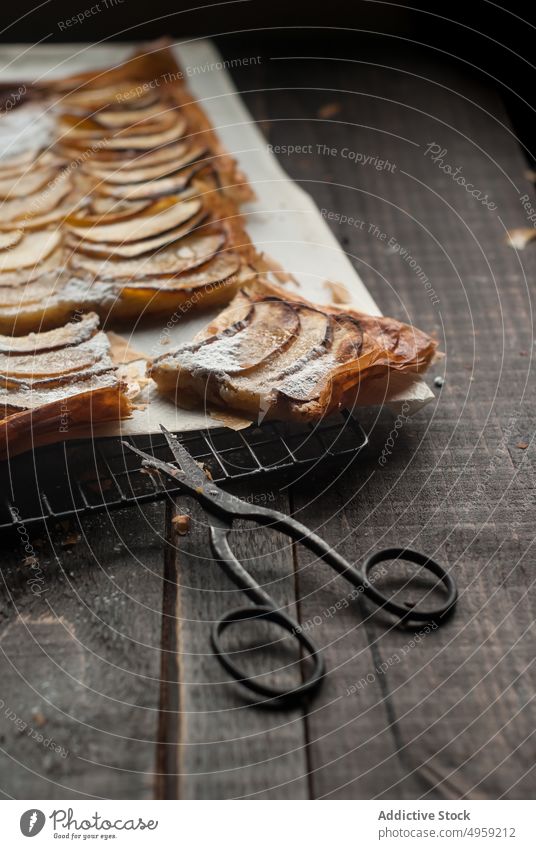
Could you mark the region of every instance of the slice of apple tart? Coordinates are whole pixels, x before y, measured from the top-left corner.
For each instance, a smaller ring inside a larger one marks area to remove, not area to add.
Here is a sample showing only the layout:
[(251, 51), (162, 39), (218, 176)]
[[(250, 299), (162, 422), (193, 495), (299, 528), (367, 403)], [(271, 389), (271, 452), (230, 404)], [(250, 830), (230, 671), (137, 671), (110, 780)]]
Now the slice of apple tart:
[(180, 406), (201, 406), (235, 411), (255, 420), (259, 418), (315, 421), (338, 409), (358, 403), (360, 393), (372, 379), (393, 372), (418, 372), (424, 370), (434, 354), (436, 343), (423, 332), (390, 318), (366, 316), (351, 309), (319, 306), (291, 294), (276, 286), (258, 280), (251, 288), (240, 291), (231, 304), (197, 336), (195, 340), (157, 358), (150, 365), (148, 371), (162, 393), (172, 395)]
[(131, 410), (128, 389), (110, 355), (110, 343), (106, 334), (99, 330), (99, 316), (89, 313), (79, 320), (50, 331), (15, 337), (0, 336), (0, 458), (12, 456), (43, 443), (62, 440), (71, 429), (82, 424), (92, 424), (129, 417)]

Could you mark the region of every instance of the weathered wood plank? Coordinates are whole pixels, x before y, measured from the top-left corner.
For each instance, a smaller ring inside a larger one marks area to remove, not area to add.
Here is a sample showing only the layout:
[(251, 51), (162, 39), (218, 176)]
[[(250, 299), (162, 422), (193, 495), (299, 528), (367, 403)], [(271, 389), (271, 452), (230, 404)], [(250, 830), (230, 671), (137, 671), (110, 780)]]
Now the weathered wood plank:
[[(210, 642), (211, 624), (230, 608), (248, 605), (247, 598), (234, 589), (229, 579), (211, 558), (204, 512), (197, 506), (179, 498), (179, 510), (191, 512), (191, 529), (189, 535), (176, 537), (177, 625), (179, 691), (177, 716), (169, 715), (180, 727), (177, 768), (181, 798), (306, 798), (308, 794), (307, 744), (301, 709), (280, 712), (250, 706), (221, 667), (212, 653)], [(287, 541), (275, 532), (241, 528), (233, 533), (232, 543), (237, 556), (277, 600), (284, 610), (296, 617), (292, 550)], [(243, 498), (266, 498), (275, 508), (288, 509), (287, 502), (275, 491), (252, 490), (243, 486), (236, 492)], [(273, 655), (281, 665), (292, 665), (286, 680), (299, 681), (300, 658), (283, 647)], [(254, 672), (278, 668), (270, 665), (262, 650), (245, 667)], [(229, 644), (236, 651), (247, 648), (249, 637)], [(278, 640), (279, 635), (262, 631), (261, 637)], [(250, 630), (252, 646), (256, 642)]]
[[(0, 673), (2, 681), (0, 720), (0, 786), (6, 795), (17, 798), (147, 798), (153, 795), (159, 707), (162, 574), (162, 505), (85, 519), (78, 530), (74, 525), (40, 545), (30, 536), (39, 566), (22, 563), (27, 554), (20, 546), (3, 555), (0, 624)], [(80, 540), (73, 545), (74, 534), (80, 533)]]

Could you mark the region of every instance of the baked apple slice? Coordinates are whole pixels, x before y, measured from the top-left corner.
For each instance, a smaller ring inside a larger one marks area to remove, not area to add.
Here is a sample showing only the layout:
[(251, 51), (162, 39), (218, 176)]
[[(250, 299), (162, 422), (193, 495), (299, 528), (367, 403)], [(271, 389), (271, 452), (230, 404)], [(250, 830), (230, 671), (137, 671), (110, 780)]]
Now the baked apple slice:
[(89, 201), (79, 202), (78, 208), (72, 211), (65, 223), (70, 226), (87, 227), (115, 223), (119, 221), (124, 221), (142, 214), (149, 214), (156, 209), (153, 201), (127, 201), (101, 197), (92, 197)]
[(90, 338), (76, 345), (67, 345), (53, 350), (31, 354), (26, 351), (18, 353), (12, 351), (7, 354), (0, 354), (0, 382), (6, 386), (14, 386), (22, 383), (30, 383), (34, 387), (42, 383), (47, 385), (72, 379), (73, 373), (82, 372), (88, 374), (107, 370), (112, 366), (108, 356), (109, 343), (106, 335), (100, 331)]
[(206, 234), (196, 233), (179, 241), (176, 246), (172, 246), (150, 255), (140, 258), (117, 260), (108, 259), (103, 261), (78, 253), (70, 257), (69, 264), (74, 271), (88, 274), (98, 279), (110, 281), (141, 280), (145, 278), (174, 277), (211, 259), (224, 246), (226, 237), (224, 232), (215, 232)]
[(151, 104), (119, 109), (111, 107), (105, 108), (99, 111), (95, 115), (95, 119), (99, 124), (108, 129), (122, 129), (147, 120), (156, 118), (170, 109), (176, 108), (172, 100), (162, 98), (151, 103)]
[(18, 244), (21, 240), (23, 236), (23, 232), (21, 228), (16, 230), (11, 230), (3, 232), (0, 232), (0, 251), (6, 250), (11, 248)]
[(29, 219), (53, 212), (72, 190), (72, 182), (69, 174), (63, 172), (42, 189), (28, 196), (22, 197), (14, 197), (3, 201), (0, 205), (0, 226), (17, 227), (17, 219)]
[(206, 165), (202, 159), (188, 166), (180, 169), (170, 176), (145, 182), (128, 183), (120, 185), (112, 182), (100, 182), (95, 187), (96, 192), (105, 196), (128, 200), (150, 199), (162, 197), (168, 195), (177, 195), (186, 190), (194, 178)]
[[(163, 131), (152, 132), (140, 134), (133, 133), (129, 135), (123, 132), (111, 137), (103, 137), (102, 145), (108, 150), (115, 151), (140, 151), (151, 150), (166, 144), (177, 141), (183, 138), (186, 132), (186, 119), (177, 118), (169, 128)], [(90, 135), (82, 134), (73, 130), (65, 132), (59, 136), (59, 140), (63, 146), (71, 148), (79, 152), (87, 150), (96, 139)]]
[(208, 261), (174, 276), (153, 278), (146, 276), (130, 280), (123, 284), (123, 291), (155, 291), (160, 290), (164, 293), (169, 293), (183, 291), (191, 292), (202, 290), (228, 280), (231, 276), (238, 277), (243, 269), (249, 281), (254, 278), (253, 269), (243, 264), (240, 256), (233, 252), (221, 251)]
[(155, 252), (166, 246), (183, 239), (205, 222), (207, 214), (203, 209), (183, 225), (151, 238), (116, 244), (103, 242), (93, 242), (76, 239), (72, 236), (68, 235), (65, 240), (65, 246), (71, 250), (81, 252), (91, 257), (106, 259), (131, 259)]
[(44, 332), (20, 336), (0, 336), (0, 355), (12, 354), (19, 355), (24, 355), (55, 351), (59, 349), (65, 349), (82, 344), (95, 336), (99, 325), (99, 317), (94, 313), (86, 314), (78, 321)]
[(108, 140), (136, 136), (159, 135), (178, 125), (184, 130), (183, 119), (174, 111), (161, 111), (141, 121), (132, 121), (123, 127), (113, 128), (107, 128), (100, 120), (101, 112), (96, 112), (91, 115), (82, 116), (66, 112), (60, 116), (57, 126), (62, 142), (69, 144), (74, 140), (88, 142), (95, 140), (105, 140), (107, 145)]
[(126, 167), (115, 164), (110, 168), (105, 168), (101, 165), (93, 166), (88, 169), (93, 175), (109, 183), (118, 185), (143, 183), (169, 176), (182, 169), (199, 159), (207, 152), (206, 147), (201, 145), (191, 146), (185, 144), (181, 155), (175, 156), (171, 161), (167, 160), (151, 164), (142, 164), (137, 167), (132, 167), (132, 163), (128, 163), (130, 167)]
[(0, 172), (0, 199), (4, 200), (28, 196), (42, 189), (55, 178), (58, 172), (58, 168), (47, 167), (41, 168), (29, 166), (22, 173), (10, 176), (3, 176)]
[(153, 150), (134, 152), (127, 157), (120, 151), (109, 151), (105, 148), (93, 150), (91, 157), (87, 158), (83, 165), (85, 171), (91, 172), (96, 169), (114, 170), (120, 168), (122, 172), (156, 166), (166, 163), (172, 163), (183, 156), (189, 150), (190, 142), (181, 140), (160, 147)]
[(84, 240), (91, 242), (121, 243), (137, 241), (156, 236), (185, 223), (201, 210), (202, 204), (199, 199), (192, 199), (178, 202), (174, 199), (169, 205), (164, 202), (162, 212), (159, 204), (155, 204), (143, 214), (113, 223), (94, 224), (87, 227), (69, 224), (66, 227), (67, 232)]
[(0, 251), (0, 275), (6, 272), (16, 271), (21, 268), (36, 267), (55, 251), (61, 245), (61, 232), (57, 230), (38, 230), (26, 234), (11, 247)]

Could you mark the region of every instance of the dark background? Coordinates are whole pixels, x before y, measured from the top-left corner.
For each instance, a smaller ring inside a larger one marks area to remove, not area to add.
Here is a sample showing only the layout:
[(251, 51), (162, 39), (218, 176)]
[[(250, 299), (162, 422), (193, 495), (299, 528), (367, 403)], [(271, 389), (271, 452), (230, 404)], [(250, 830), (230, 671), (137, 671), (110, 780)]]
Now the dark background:
[[(520, 137), (528, 148), (532, 149), (531, 131), (536, 103), (536, 90), (533, 59), (536, 40), (536, 12), (534, 3), (509, 2), (506, 9), (486, 0), (470, 0), (463, 4), (414, 0), (410, 7), (398, 2), (331, 0), (324, 2), (305, 0), (235, 0), (219, 3), (198, 3), (194, 0), (152, 0), (148, 3), (131, 0), (45, 0), (21, 0), (12, 4), (3, 4), (0, 42), (59, 42), (116, 40), (143, 40), (168, 35), (178, 40), (202, 36), (216, 37), (224, 56), (243, 55), (245, 44), (250, 55), (265, 49), (317, 55), (359, 55), (362, 51), (381, 62), (400, 46), (414, 43), (416, 50), (439, 52), (453, 62), (463, 65), (466, 73), (493, 78), (493, 83), (501, 92)], [(60, 29), (59, 23), (98, 4), (100, 11), (87, 17), (82, 24)]]

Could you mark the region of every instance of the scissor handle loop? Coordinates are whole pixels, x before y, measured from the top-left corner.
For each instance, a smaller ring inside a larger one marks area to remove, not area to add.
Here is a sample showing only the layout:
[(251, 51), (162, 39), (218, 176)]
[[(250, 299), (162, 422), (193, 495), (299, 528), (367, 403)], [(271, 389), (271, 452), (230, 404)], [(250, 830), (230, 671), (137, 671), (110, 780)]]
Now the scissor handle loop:
[[(368, 557), (363, 564), (364, 582), (366, 593), (371, 598), (382, 608), (403, 620), (412, 622), (419, 621), (438, 624), (451, 613), (456, 603), (458, 595), (455, 581), (449, 573), (439, 564), (429, 557), (419, 552), (401, 547), (392, 547), (379, 550)], [(369, 576), (373, 567), (384, 561), (403, 560), (420, 566), (432, 573), (440, 580), (447, 592), (447, 597), (443, 604), (429, 610), (395, 602), (372, 583)]]
[[(229, 611), (213, 626), (211, 638), (214, 651), (224, 669), (243, 687), (255, 695), (270, 700), (270, 706), (288, 707), (301, 701), (316, 690), (325, 674), (324, 660), (318, 648), (290, 617), (273, 607), (260, 605), (233, 609)], [(223, 648), (220, 638), (226, 629), (237, 623), (252, 620), (262, 620), (277, 624), (294, 638), (312, 661), (312, 669), (308, 677), (295, 687), (281, 688), (260, 682), (253, 676), (243, 671), (233, 659), (231, 654)]]
[[(292, 518), (265, 508), (258, 508), (256, 517), (258, 521), (271, 526), (288, 535), (301, 545), (315, 553), (368, 598), (380, 607), (404, 622), (424, 622), (440, 624), (453, 609), (457, 600), (457, 589), (454, 579), (441, 565), (426, 555), (416, 551), (402, 547), (394, 547), (378, 550), (367, 558), (360, 569), (353, 566), (322, 538)], [(384, 561), (401, 559), (422, 566), (440, 580), (447, 592), (447, 598), (441, 605), (429, 610), (397, 603), (375, 586), (375, 582), (370, 579), (369, 574), (374, 566)]]

